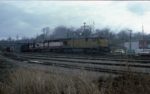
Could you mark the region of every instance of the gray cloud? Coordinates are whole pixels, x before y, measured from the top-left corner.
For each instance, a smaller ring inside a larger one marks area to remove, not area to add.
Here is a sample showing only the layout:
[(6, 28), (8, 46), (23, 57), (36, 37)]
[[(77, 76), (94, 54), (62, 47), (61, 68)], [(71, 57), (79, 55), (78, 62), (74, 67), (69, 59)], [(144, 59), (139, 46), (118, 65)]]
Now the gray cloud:
[[(82, 2), (64, 2), (66, 1), (60, 2), (62, 1), (52, 2), (44, 1), (36, 2), (30, 1), (32, 2), (20, 2), (16, 1), (12, 2), (8, 2), (0, 3), (0, 14), (1, 12), (0, 19), (0, 37), (6, 37), (10, 36), (15, 37), (18, 33), (22, 38), (22, 36), (26, 36), (30, 37), (34, 36), (38, 33), (41, 33), (41, 28), (48, 26), (51, 28), (55, 28), (54, 27), (59, 25), (72, 26), (78, 27), (82, 25), (83, 23), (84, 22), (91, 23), (95, 20), (95, 26), (96, 28), (100, 28), (106, 26), (108, 26), (112, 28), (118, 28), (126, 26), (131, 27), (137, 29), (138, 25), (140, 24), (138, 16), (141, 15), (145, 17), (145, 15), (145, 14), (149, 12), (149, 10), (147, 10), (147, 6), (143, 4), (137, 3), (139, 4), (135, 3), (130, 4), (130, 2), (126, 2), (127, 6), (124, 6), (124, 3), (120, 2), (118, 4), (114, 4), (114, 1), (111, 5), (111, 2), (93, 2), (91, 5), (91, 2), (86, 2), (88, 3)], [(148, 18), (146, 19), (142, 19), (144, 20), (146, 24), (149, 24), (149, 20)], [(147, 25), (147, 31), (150, 30)], [(148, 13), (146, 17), (150, 16), (149, 15)], [(132, 14), (136, 14), (137, 15), (132, 15)]]
[[(0, 14), (1, 12), (0, 19), (0, 37), (6, 37), (10, 36), (14, 37), (18, 34), (21, 36), (26, 36), (30, 37), (36, 35), (36, 34), (42, 32), (40, 31), (42, 27), (47, 26), (54, 27), (60, 25), (67, 25), (71, 24), (75, 26), (77, 26), (86, 19), (83, 15), (82, 17), (82, 13), (79, 12), (80, 8), (78, 8), (68, 9), (68, 7), (60, 6), (61, 7), (49, 6), (53, 8), (49, 9), (47, 9), (46, 12), (42, 12), (46, 10), (27, 9), (19, 8), (9, 3), (2, 3), (4, 4), (0, 4)], [(83, 7), (83, 11), (85, 10)], [(73, 23), (75, 24), (72, 24)]]
[(10, 4), (7, 4), (3, 3), (5, 4), (0, 4), (0, 14), (1, 12), (0, 19), (0, 37), (6, 37), (10, 36), (15, 37), (18, 33), (21, 36), (28, 36), (30, 37), (36, 34), (42, 27), (42, 25), (47, 24), (44, 16), (31, 14), (32, 13), (28, 13), (23, 10), (16, 7)]

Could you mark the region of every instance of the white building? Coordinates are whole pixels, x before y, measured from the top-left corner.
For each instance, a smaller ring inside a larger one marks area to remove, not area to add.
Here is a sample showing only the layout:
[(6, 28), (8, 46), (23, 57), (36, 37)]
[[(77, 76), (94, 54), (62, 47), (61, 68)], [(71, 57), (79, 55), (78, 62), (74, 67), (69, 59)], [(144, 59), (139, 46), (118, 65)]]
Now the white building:
[(139, 55), (140, 54), (144, 55), (147, 54), (145, 55), (150, 54), (150, 48), (145, 47), (147, 48), (141, 48), (141, 44), (138, 40), (138, 42), (131, 42), (131, 49), (130, 46), (130, 42), (128, 42), (124, 43), (124, 47), (126, 48), (126, 52), (131, 50), (132, 52), (133, 50), (134, 54)]
[[(131, 50), (134, 50), (139, 49), (139, 42), (131, 42)], [(128, 50), (130, 50), (130, 42), (126, 42), (124, 45), (124, 47)]]

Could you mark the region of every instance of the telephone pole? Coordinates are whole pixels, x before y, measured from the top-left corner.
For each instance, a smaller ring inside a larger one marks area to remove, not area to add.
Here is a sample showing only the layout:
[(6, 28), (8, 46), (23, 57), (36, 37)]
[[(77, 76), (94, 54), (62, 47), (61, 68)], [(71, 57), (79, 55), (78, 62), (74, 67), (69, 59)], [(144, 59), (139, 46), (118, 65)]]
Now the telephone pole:
[(132, 39), (132, 30), (129, 30), (130, 34), (129, 43), (129, 52), (131, 57), (131, 51), (132, 53), (131, 49), (132, 51), (132, 43), (131, 45)]
[(93, 33), (95, 30), (95, 22), (93, 20)]
[(17, 33), (16, 38), (17, 42), (19, 39), (19, 35)]
[(84, 24), (84, 32), (85, 30), (86, 22), (82, 23)]
[(82, 23), (84, 24), (83, 28), (83, 32), (85, 39), (87, 36), (85, 30), (86, 32), (85, 28), (86, 30), (86, 22)]
[(144, 52), (144, 28), (142, 23), (142, 48)]

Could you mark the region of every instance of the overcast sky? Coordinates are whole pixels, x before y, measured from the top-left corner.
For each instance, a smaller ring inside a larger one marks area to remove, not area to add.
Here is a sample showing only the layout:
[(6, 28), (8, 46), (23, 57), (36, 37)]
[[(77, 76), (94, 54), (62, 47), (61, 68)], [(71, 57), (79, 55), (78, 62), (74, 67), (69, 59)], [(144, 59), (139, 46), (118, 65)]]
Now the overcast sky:
[(94, 20), (95, 25), (95, 29), (96, 28), (110, 27), (115, 32), (123, 28), (131, 28), (134, 32), (141, 31), (142, 27), (142, 23), (144, 26), (144, 32), (149, 33), (150, 33), (150, 1), (98, 1), (66, 1), (0, 1), (0, 39), (10, 37), (8, 36), (15, 37), (16, 37), (17, 33), (20, 37), (26, 36), (27, 37), (32, 37), (36, 35), (41, 33), (41, 29), (44, 27), (48, 26), (52, 29), (57, 26), (59, 25), (63, 25), (69, 27), (73, 26), (74, 27), (80, 27), (85, 22), (88, 24), (92, 24)]

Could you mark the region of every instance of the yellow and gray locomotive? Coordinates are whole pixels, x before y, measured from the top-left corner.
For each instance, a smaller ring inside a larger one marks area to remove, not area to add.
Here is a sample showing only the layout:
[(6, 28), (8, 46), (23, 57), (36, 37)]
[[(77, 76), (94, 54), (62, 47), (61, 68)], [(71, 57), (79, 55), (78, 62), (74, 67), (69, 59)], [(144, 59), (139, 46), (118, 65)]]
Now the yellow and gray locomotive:
[(64, 39), (48, 40), (43, 42), (39, 42), (29, 43), (22, 46), (21, 49), (22, 52), (34, 52), (41, 51), (39, 52), (43, 51), (58, 52), (75, 52), (92, 53), (101, 53), (108, 52), (110, 51), (109, 46), (108, 40), (104, 38), (78, 38), (74, 39)]

